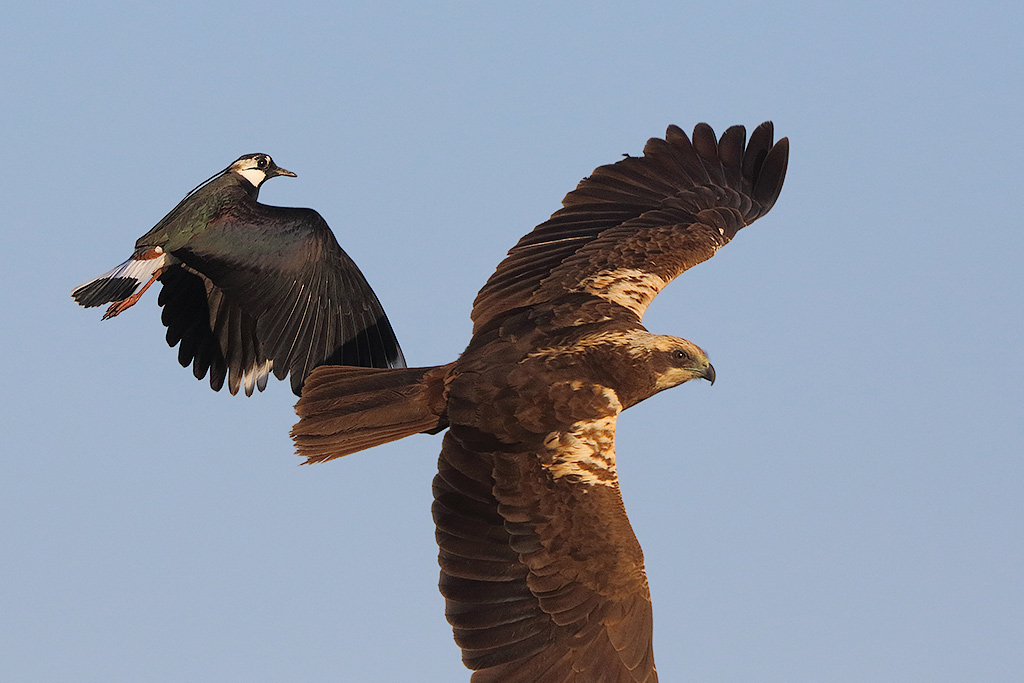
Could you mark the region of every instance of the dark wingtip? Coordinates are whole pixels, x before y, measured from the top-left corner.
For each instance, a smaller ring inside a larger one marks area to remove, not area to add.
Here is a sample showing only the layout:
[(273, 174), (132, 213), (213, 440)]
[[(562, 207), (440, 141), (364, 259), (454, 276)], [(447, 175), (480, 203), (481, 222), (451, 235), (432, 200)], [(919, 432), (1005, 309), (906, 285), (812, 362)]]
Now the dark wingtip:
[(772, 207), (780, 195), (788, 167), (789, 147), (788, 137), (784, 137), (774, 144), (768, 152), (760, 169), (754, 189), (754, 198), (762, 203), (766, 212)]

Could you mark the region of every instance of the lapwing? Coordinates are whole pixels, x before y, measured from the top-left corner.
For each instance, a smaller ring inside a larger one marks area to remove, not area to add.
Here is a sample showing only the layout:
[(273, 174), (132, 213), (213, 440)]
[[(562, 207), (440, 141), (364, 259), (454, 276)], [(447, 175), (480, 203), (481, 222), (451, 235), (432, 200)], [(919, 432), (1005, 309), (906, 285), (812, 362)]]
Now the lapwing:
[(232, 395), (243, 386), (247, 396), (265, 388), (270, 371), (283, 380), (289, 373), (292, 391), (298, 396), (308, 374), (321, 363), (381, 368), (405, 367), (404, 356), (381, 304), (353, 260), (343, 251), (323, 217), (313, 209), (269, 206), (257, 201), (260, 186), (271, 177), (297, 175), (276, 165), (266, 153), (246, 154), (187, 194), (156, 226), (137, 241), (132, 256), (112, 270), (74, 289), (71, 296), (83, 307), (110, 304), (102, 319), (115, 317), (134, 304), (156, 280), (163, 284), (158, 298), (169, 346), (179, 345), (178, 361), (200, 380), (209, 372), (211, 387), (218, 392), (226, 381)]

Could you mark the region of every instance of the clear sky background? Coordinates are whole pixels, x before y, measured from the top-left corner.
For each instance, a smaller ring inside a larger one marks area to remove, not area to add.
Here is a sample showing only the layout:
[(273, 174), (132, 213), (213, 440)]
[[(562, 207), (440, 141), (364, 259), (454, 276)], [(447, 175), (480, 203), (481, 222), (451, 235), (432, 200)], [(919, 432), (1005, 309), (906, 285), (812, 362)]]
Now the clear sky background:
[(251, 399), (215, 393), (180, 367), (164, 341), (155, 292), (113, 322), (73, 305), (69, 290), (125, 259), (138, 238), (195, 185), (245, 152), (265, 151), (299, 178), (272, 180), (260, 194), (264, 203), (317, 208), (367, 275), (389, 313), (411, 365), (452, 361), (469, 340), (471, 301), (502, 255), (594, 167), (639, 151), (669, 124), (753, 127), (767, 118), (792, 142), (788, 180), (773, 212), (660, 295), (644, 319), (651, 331), (687, 337), (707, 350), (719, 374), (714, 388), (698, 382), (656, 396), (620, 417), (617, 450), (624, 501), (646, 556), (655, 610), (655, 654), (664, 682), (1024, 681), (1024, 228), (1022, 224), (1024, 69), (1019, 9), (1009, 2), (352, 3), (20, 3), (6, 7), (0, 30), (0, 185), (3, 461), (0, 470), (0, 679), (8, 681), (323, 681), (444, 683), (469, 679), (443, 615), (429, 502), (440, 438), (420, 435), (319, 466), (301, 468), (288, 439), (295, 400), (284, 382)]

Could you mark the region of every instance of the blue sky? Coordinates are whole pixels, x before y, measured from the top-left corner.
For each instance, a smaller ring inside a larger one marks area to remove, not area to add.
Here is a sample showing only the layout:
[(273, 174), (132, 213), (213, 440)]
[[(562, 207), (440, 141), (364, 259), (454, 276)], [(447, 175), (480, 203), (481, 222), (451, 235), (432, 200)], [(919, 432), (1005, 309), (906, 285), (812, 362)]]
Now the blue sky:
[(439, 438), (421, 435), (320, 466), (299, 468), (288, 438), (295, 400), (284, 382), (251, 399), (214, 393), (181, 369), (165, 344), (154, 293), (113, 322), (73, 305), (70, 289), (125, 259), (134, 243), (192, 187), (243, 153), (266, 151), (299, 178), (274, 180), (261, 191), (265, 203), (317, 208), (362, 268), (388, 311), (411, 365), (441, 364), (455, 358), (469, 339), (471, 301), (504, 253), (593, 168), (639, 150), (669, 124), (754, 125), (768, 118), (792, 142), (788, 181), (773, 212), (662, 293), (644, 318), (649, 330), (689, 338), (707, 351), (719, 374), (715, 386), (685, 385), (628, 410), (619, 420), (617, 451), (625, 505), (645, 553), (655, 608), (655, 653), (662, 680), (714, 682), (1018, 681), (1024, 673), (1024, 400), (1021, 166), (1024, 67), (1017, 15), (1007, 3), (515, 3), (268, 3), (39, 3), (8, 7), (0, 30), (2, 278), (4, 447), (0, 489), (0, 677), (20, 681), (468, 681), (443, 614), (429, 506)]

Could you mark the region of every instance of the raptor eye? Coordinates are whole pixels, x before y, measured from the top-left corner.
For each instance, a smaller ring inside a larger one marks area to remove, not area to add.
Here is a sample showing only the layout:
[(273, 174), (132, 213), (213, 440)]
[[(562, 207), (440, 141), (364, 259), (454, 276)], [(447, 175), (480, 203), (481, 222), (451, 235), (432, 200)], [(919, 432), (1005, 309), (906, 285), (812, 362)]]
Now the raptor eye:
[(679, 361), (685, 361), (689, 359), (689, 355), (685, 351), (681, 350), (675, 350), (672, 355), (673, 359)]

